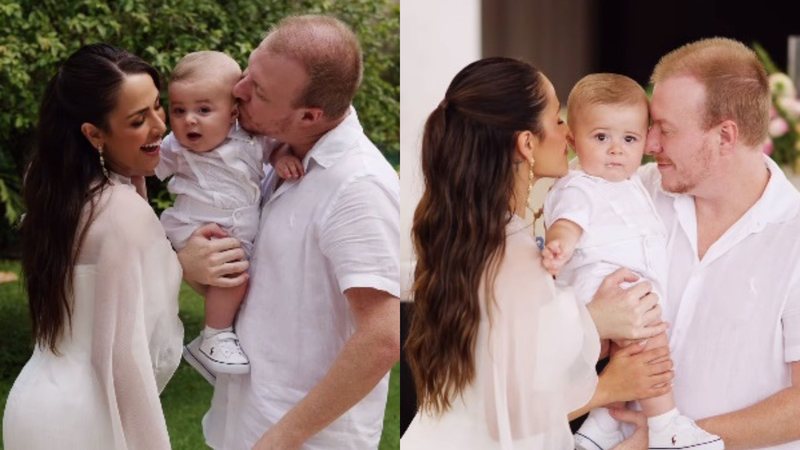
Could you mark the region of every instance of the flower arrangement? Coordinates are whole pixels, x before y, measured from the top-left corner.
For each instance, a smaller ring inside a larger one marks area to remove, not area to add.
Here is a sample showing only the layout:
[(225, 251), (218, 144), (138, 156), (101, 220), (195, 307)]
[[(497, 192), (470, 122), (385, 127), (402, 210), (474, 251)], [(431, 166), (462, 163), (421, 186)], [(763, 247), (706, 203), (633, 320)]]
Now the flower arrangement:
[(796, 172), (800, 170), (800, 113), (800, 102), (793, 82), (786, 74), (778, 70), (766, 51), (757, 43), (752, 46), (763, 64), (769, 76), (769, 85), (772, 98), (772, 107), (770, 113), (770, 119), (767, 138), (763, 145), (763, 151), (779, 164), (791, 166)]

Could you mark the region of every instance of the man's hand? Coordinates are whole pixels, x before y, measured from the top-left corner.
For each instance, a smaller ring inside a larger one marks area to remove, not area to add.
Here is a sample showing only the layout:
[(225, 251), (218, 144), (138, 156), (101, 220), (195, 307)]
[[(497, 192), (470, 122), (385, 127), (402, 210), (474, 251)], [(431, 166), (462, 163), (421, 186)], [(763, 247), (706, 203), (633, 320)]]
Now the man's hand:
[(547, 271), (552, 275), (557, 275), (563, 267), (571, 258), (574, 251), (574, 246), (565, 245), (559, 240), (555, 239), (547, 242), (542, 252), (542, 264)]
[(647, 424), (647, 417), (641, 412), (624, 409), (611, 408), (609, 410), (612, 416), (619, 421), (629, 423), (635, 425), (636, 429), (632, 435), (613, 448), (613, 450), (647, 450), (649, 442), (649, 430)]
[(648, 282), (642, 282), (625, 289), (620, 287), (620, 283), (637, 281), (639, 277), (631, 271), (623, 268), (612, 273), (604, 279), (594, 297), (587, 307), (592, 317), (601, 339), (612, 339), (616, 340), (631, 339), (645, 339), (664, 332), (667, 328), (667, 324), (660, 321), (661, 308), (658, 304), (658, 296), (651, 292), (653, 286)]
[(262, 436), (256, 443), (253, 448), (253, 450), (294, 450), (299, 449), (302, 445), (302, 440), (298, 441), (290, 438), (285, 439), (280, 433), (280, 429), (274, 427), (262, 435)]
[(183, 249), (178, 252), (178, 257), (183, 269), (184, 279), (193, 284), (208, 285), (220, 287), (231, 287), (240, 285), (248, 279), (247, 270), (250, 264), (245, 258), (245, 254), (238, 239), (229, 237), (217, 224), (207, 224), (197, 229), (191, 236)]

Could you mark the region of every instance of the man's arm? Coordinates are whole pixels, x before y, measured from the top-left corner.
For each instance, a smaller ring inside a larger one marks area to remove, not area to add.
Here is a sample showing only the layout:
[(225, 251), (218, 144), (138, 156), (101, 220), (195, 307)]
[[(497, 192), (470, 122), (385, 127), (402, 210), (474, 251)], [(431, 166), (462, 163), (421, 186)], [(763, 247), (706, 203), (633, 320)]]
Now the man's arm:
[(183, 270), (183, 278), (191, 287), (199, 293), (204, 294), (206, 285), (211, 285), (221, 287), (231, 287), (240, 285), (248, 279), (247, 270), (250, 264), (245, 258), (245, 253), (237, 239), (229, 237), (218, 225), (211, 223), (200, 227), (192, 233), (185, 246), (177, 254)]
[(784, 389), (749, 407), (717, 416), (707, 418), (697, 421), (698, 426), (723, 438), (727, 450), (760, 448), (793, 441), (800, 440), (800, 360), (790, 363), (792, 375), (792, 386)]
[(399, 299), (385, 292), (369, 288), (352, 288), (344, 291), (355, 320), (356, 330), (347, 341), (327, 373), (313, 389), (273, 427), (268, 430), (255, 445), (254, 450), (282, 449), (298, 449), (304, 442), (327, 426), (366, 396), (399, 359), (400, 348), (399, 311)]
[(633, 282), (639, 279), (638, 275), (628, 269), (621, 268), (617, 270), (605, 278), (601, 284), (591, 302), (587, 303), (587, 308), (596, 326), (601, 339), (612, 339), (616, 340), (631, 339), (643, 339), (652, 337), (664, 332), (667, 328), (667, 324), (660, 321), (661, 313), (661, 308), (658, 304), (658, 296), (651, 292), (652, 285), (647, 282), (638, 283), (626, 289), (620, 287), (621, 282)]

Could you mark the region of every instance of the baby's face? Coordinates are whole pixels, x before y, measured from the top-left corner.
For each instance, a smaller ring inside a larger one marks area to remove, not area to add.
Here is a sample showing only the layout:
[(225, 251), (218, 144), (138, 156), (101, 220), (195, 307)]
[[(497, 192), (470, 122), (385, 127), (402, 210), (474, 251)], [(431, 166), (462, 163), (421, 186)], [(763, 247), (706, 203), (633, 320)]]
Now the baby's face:
[(214, 80), (182, 80), (169, 84), (170, 113), (169, 122), (175, 136), (182, 145), (193, 152), (207, 152), (217, 147), (225, 140), (236, 117), (236, 109), (230, 86), (225, 83)]
[(611, 181), (622, 181), (632, 176), (640, 165), (644, 150), (648, 126), (648, 110), (645, 102), (637, 105), (592, 105), (581, 108), (570, 121), (570, 127), (574, 140), (574, 146), (582, 168), (586, 173)]

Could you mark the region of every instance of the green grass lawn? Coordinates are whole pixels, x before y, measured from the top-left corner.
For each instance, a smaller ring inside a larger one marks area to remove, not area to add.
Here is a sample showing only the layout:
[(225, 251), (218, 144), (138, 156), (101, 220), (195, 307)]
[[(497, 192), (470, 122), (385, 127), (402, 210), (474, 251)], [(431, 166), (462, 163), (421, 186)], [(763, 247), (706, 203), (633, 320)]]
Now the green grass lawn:
[[(190, 366), (182, 362), (178, 370), (162, 394), (162, 403), (168, 426), (173, 449), (195, 450), (205, 448), (200, 425), (200, 419), (207, 409), (210, 401), (212, 392), (211, 388), (200, 375), (196, 374)], [(32, 349), (26, 299), (20, 282), (0, 284), (0, 327), (3, 331), (0, 335), (0, 398), (4, 409), (6, 398), (15, 378), (30, 355)], [(391, 378), (389, 395), (380, 450), (399, 450), (399, 365), (393, 368)], [(187, 339), (196, 336), (199, 332), (202, 322), (202, 302), (200, 297), (184, 284), (180, 294), (180, 317), (184, 324)], [(0, 271), (20, 272), (18, 262), (0, 261)], [(2, 446), (0, 438), (0, 450)]]

